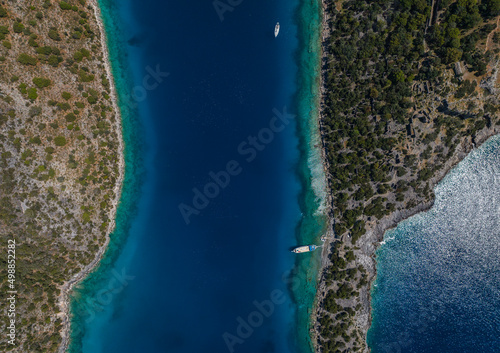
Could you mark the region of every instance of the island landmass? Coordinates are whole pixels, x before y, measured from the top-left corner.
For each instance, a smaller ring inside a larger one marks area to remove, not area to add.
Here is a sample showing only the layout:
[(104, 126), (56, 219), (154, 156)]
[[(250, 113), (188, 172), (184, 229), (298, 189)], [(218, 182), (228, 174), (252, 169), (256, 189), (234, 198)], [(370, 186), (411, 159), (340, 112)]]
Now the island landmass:
[(500, 131), (498, 88), (500, 41), (499, 21), (500, 1), (450, 0), (381, 0), (370, 2), (361, 0), (339, 1), (323, 0), (322, 76), (320, 124), (331, 205), (330, 209), (332, 236), (327, 238), (323, 251), (316, 304), (312, 316), (312, 339), (316, 352), (370, 352), (365, 339), (371, 323), (370, 289), (376, 275), (375, 251), (383, 239), (385, 231), (396, 226), (400, 221), (432, 207), (434, 200), (433, 189), (446, 174), (473, 149)]
[[(3, 245), (15, 243), (15, 266), (8, 267), (3, 258), (0, 270), (0, 281), (2, 288), (12, 288), (15, 301), (14, 330), (8, 330), (11, 321), (1, 320), (2, 332), (14, 332), (11, 338), (3, 334), (0, 344), (1, 352), (65, 352), (70, 334), (69, 294), (73, 286), (84, 278), (99, 261), (109, 241), (109, 235), (113, 228), (124, 172), (121, 121), (107, 51), (104, 30), (96, 0), (74, 0), (58, 1), (41, 1), (1, 1), (0, 6), (0, 232)], [(4, 305), (1, 318), (8, 318), (8, 310)]]

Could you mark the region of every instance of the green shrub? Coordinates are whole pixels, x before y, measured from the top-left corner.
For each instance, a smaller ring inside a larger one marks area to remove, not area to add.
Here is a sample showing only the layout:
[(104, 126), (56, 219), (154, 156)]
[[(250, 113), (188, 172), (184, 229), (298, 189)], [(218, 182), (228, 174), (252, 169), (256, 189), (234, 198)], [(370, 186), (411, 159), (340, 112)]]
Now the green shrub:
[(61, 38), (56, 28), (51, 28), (48, 33), (49, 38), (50, 38), (55, 41), (60, 41), (61, 39)]
[(40, 145), (42, 142), (39, 136), (36, 136), (30, 139), (30, 143), (34, 143), (35, 144)]
[(77, 119), (76, 118), (75, 114), (71, 113), (68, 113), (65, 117), (66, 121), (69, 122), (73, 122)]
[(36, 50), (36, 51), (38, 54), (49, 55), (52, 53), (52, 48), (49, 46), (44, 46), (42, 47), (38, 47)]
[(6, 48), (9, 49), (13, 48), (12, 47), (12, 44), (8, 41), (3, 41), (2, 45)]
[(54, 67), (57, 67), (61, 61), (59, 57), (55, 55), (50, 55), (47, 62), (48, 62), (48, 64)]
[(0, 40), (4, 40), (5, 39), (7, 34), (9, 34), (9, 29), (5, 26), (0, 26)]
[(66, 111), (66, 110), (70, 109), (71, 106), (66, 102), (62, 103), (57, 103), (57, 107), (62, 110)]
[(15, 33), (19, 33), (23, 32), (24, 28), (25, 29), (24, 25), (20, 22), (15, 21), (13, 25), (13, 29)]
[(68, 143), (67, 142), (65, 138), (66, 137), (60, 136), (58, 136), (54, 138), (54, 142), (56, 146), (64, 146)]
[(82, 83), (83, 82), (90, 82), (94, 80), (94, 75), (90, 74), (89, 74), (83, 70), (79, 70), (78, 73), (79, 77)]
[(25, 83), (21, 83), (18, 87), (19, 90), (21, 94), (27, 94), (27, 85)]
[(71, 93), (64, 91), (61, 95), (63, 99), (68, 100), (72, 97)]
[(31, 100), (36, 100), (38, 98), (37, 89), (35, 88), (29, 88), (27, 89), (28, 97)]
[(29, 56), (28, 54), (22, 53), (18, 56), (18, 57), (17, 61), (22, 64), (24, 65), (28, 65), (35, 66), (37, 63), (38, 59), (34, 57)]
[(88, 212), (84, 212), (82, 216), (83, 221), (84, 223), (88, 223), (91, 220), (90, 215)]
[(95, 90), (91, 88), (88, 89), (88, 95), (89, 93), (92, 97), (97, 98), (98, 98), (98, 92)]
[(7, 12), (5, 8), (1, 6), (0, 7), (0, 17), (7, 17)]
[(76, 51), (73, 57), (75, 61), (80, 62), (83, 60), (83, 54), (81, 52), (77, 51), (77, 53)]
[(72, 8), (72, 6), (64, 1), (61, 1), (59, 4), (60, 8), (63, 10), (71, 10)]
[(49, 79), (37, 77), (32, 79), (33, 83), (39, 88), (43, 88), (47, 87), (51, 84), (51, 80)]
[(28, 42), (29, 45), (36, 48), (37, 47), (39, 46), (37, 42), (36, 43), (36, 39), (39, 37), (35, 34), (31, 34)]

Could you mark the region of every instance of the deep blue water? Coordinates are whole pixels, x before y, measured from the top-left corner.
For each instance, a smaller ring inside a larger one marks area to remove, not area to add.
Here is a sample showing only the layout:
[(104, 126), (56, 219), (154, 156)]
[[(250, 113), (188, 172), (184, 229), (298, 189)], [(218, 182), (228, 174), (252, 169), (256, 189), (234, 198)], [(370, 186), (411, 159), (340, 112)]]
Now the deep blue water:
[[(290, 289), (289, 275), (297, 259), (289, 250), (300, 240), (313, 241), (321, 236), (322, 218), (314, 213), (320, 201), (304, 196), (312, 192), (299, 180), (311, 180), (300, 173), (302, 160), (298, 147), (300, 119), (309, 117), (279, 118), (286, 112), (298, 115), (297, 91), (299, 37), (297, 33), (298, 1), (243, 1), (220, 18), (210, 1), (172, 1), (134, 0), (120, 1), (102, 0), (101, 5), (110, 41), (111, 56), (124, 119), (125, 140), (127, 148), (127, 176), (117, 220), (118, 225), (103, 264), (75, 293), (73, 304), (73, 340), (70, 351), (91, 353), (162, 352), (306, 352), (310, 351), (306, 318), (311, 301), (302, 298), (301, 307), (291, 300), (291, 289), (300, 300), (302, 288), (309, 296), (316, 280), (305, 270), (295, 272), (297, 285)], [(193, 196), (206, 186), (213, 196), (201, 200), (194, 214), (182, 216), (179, 207), (194, 209)], [(229, 180), (225, 171), (218, 188), (211, 175), (229, 169), (233, 172)], [(277, 20), (282, 25), (279, 37), (274, 39), (273, 30)], [(250, 329), (237, 330), (241, 321), (254, 323)], [(265, 301), (268, 312), (258, 311), (257, 305)], [(156, 81), (150, 70), (163, 72)], [(301, 260), (308, 262), (315, 256), (307, 253)], [(259, 143), (251, 146), (253, 136), (259, 136)], [(130, 91), (137, 93), (135, 98), (128, 95)]]
[(435, 189), (436, 201), (431, 210), (413, 217), (403, 222), (395, 229), (387, 232), (384, 237), (384, 243), (377, 252), (377, 279), (372, 292), (373, 302), (373, 323), (368, 335), (368, 341), (373, 353), (492, 353), (500, 351), (500, 226), (499, 218), (500, 202), (500, 137), (496, 136), (474, 151), (452, 171)]

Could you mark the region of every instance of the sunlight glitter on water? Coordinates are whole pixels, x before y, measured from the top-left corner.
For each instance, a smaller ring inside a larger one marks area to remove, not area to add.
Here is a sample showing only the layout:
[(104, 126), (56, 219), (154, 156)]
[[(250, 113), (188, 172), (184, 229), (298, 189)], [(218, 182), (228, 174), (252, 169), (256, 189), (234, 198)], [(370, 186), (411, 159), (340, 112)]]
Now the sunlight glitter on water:
[(498, 260), (500, 256), (500, 226), (499, 219), (500, 197), (500, 137), (494, 137), (470, 155), (447, 175), (435, 189), (436, 199), (434, 207), (428, 212), (416, 215), (385, 234), (383, 246), (377, 252), (377, 282), (372, 290), (373, 300), (373, 324), (367, 337), (373, 353), (384, 352), (497, 352), (500, 342), (500, 265)]

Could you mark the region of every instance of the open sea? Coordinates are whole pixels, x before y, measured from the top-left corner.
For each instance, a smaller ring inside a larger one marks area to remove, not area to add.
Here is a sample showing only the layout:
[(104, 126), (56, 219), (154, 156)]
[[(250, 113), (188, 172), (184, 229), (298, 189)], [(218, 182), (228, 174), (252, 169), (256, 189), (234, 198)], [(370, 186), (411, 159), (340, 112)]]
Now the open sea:
[(441, 181), (435, 190), (436, 200), (432, 210), (419, 214), (399, 224), (397, 228), (386, 232), (382, 246), (377, 251), (377, 279), (372, 290), (372, 326), (368, 335), (368, 341), (373, 353), (498, 353), (500, 349), (500, 135), (490, 139), (479, 148), (473, 151)]
[[(297, 256), (289, 251), (297, 245), (319, 243), (327, 223), (324, 214), (325, 186), (316, 120), (318, 110), (321, 0), (235, 0), (207, 1), (99, 0), (108, 39), (108, 45), (123, 118), (126, 170), (123, 191), (117, 215), (117, 226), (102, 263), (74, 291), (71, 304), (72, 337), (69, 352), (97, 353), (290, 352), (311, 353), (309, 318), (314, 300), (320, 252)], [(274, 26), (279, 20), (281, 27), (280, 35), (274, 39)]]

